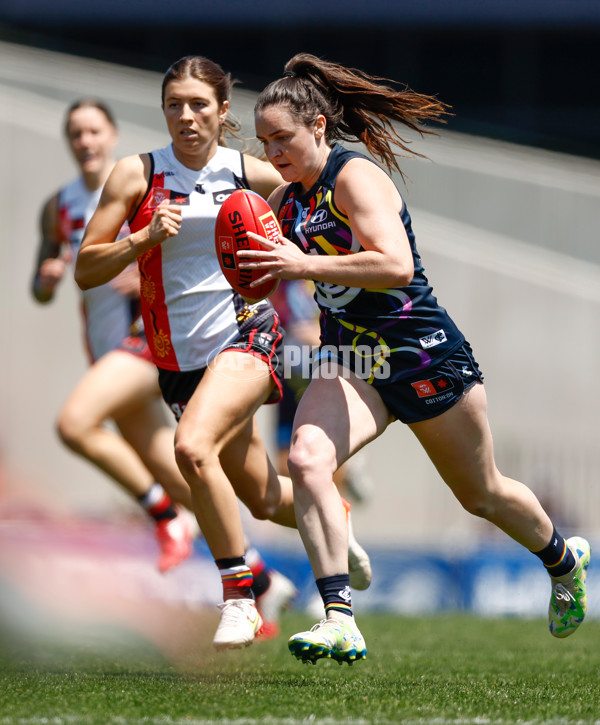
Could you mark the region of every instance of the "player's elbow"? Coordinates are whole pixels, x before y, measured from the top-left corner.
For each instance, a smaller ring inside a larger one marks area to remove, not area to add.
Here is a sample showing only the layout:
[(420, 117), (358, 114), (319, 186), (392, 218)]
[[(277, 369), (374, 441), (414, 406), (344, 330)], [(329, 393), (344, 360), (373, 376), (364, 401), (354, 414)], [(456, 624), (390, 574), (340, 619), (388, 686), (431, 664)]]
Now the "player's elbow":
[(388, 260), (388, 265), (386, 268), (386, 275), (388, 278), (388, 283), (383, 286), (390, 287), (406, 287), (412, 282), (414, 275), (414, 265), (411, 258), (409, 261), (401, 258), (397, 259)]
[(81, 265), (77, 264), (74, 271), (74, 277), (75, 281), (79, 288), (83, 291), (87, 290), (95, 286), (90, 278), (90, 276), (85, 268)]
[(397, 280), (394, 286), (399, 287), (406, 287), (410, 285), (413, 279), (414, 275), (414, 267), (409, 270), (403, 270), (396, 275)]
[(83, 291), (90, 289), (91, 285), (86, 282), (85, 276), (75, 271), (74, 276), (75, 281), (79, 288)]

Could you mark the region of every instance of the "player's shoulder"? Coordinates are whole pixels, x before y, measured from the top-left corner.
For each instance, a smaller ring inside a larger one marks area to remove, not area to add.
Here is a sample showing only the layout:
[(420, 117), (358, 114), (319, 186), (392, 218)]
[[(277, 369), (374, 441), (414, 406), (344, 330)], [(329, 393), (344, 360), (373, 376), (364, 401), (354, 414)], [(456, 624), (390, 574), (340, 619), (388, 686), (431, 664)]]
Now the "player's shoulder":
[(377, 163), (368, 157), (362, 154), (357, 154), (348, 157), (344, 164), (340, 169), (338, 175), (338, 180), (356, 179), (365, 178), (365, 183), (372, 180), (387, 181), (391, 181), (389, 174)]
[(346, 215), (359, 210), (392, 210), (401, 213), (404, 203), (400, 191), (387, 171), (366, 156), (358, 156), (349, 159), (339, 172), (334, 185), (334, 202), (339, 211)]
[(250, 189), (260, 194), (267, 199), (273, 192), (283, 181), (282, 177), (270, 163), (249, 154), (243, 154), (244, 165), (245, 173)]
[(336, 195), (341, 192), (358, 193), (384, 191), (390, 193), (393, 189), (397, 193), (397, 188), (389, 173), (376, 162), (361, 154), (350, 157), (340, 169), (335, 181)]
[(141, 173), (150, 162), (150, 153), (142, 153), (125, 156), (120, 159), (116, 162), (112, 172), (113, 175), (133, 175)]
[(291, 184), (284, 182), (277, 187), (271, 194), (268, 199), (270, 206), (277, 212), (279, 210), (288, 190), (291, 186)]
[(105, 185), (105, 190), (109, 196), (114, 193), (120, 196), (123, 192), (137, 194), (141, 190), (146, 188), (150, 174), (151, 162), (149, 154), (137, 154), (124, 157), (117, 161)]
[(247, 153), (241, 153), (242, 158), (247, 169), (263, 171), (269, 168), (273, 168), (270, 163), (251, 154)]

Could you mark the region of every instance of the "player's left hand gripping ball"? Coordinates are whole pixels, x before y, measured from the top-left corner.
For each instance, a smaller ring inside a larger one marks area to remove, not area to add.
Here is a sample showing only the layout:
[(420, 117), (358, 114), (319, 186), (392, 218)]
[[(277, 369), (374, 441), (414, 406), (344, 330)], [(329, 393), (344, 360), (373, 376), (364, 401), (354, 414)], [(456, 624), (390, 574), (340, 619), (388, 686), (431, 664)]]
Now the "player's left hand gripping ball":
[(238, 265), (237, 250), (262, 250), (261, 244), (248, 238), (247, 232), (253, 232), (276, 243), (281, 232), (277, 218), (265, 199), (251, 190), (239, 189), (232, 193), (221, 206), (216, 220), (215, 233), (215, 243), (218, 260), (224, 275), (232, 288), (250, 302), (256, 302), (269, 296), (278, 287), (279, 279), (270, 280), (255, 287), (249, 285), (264, 274), (262, 270), (239, 269)]

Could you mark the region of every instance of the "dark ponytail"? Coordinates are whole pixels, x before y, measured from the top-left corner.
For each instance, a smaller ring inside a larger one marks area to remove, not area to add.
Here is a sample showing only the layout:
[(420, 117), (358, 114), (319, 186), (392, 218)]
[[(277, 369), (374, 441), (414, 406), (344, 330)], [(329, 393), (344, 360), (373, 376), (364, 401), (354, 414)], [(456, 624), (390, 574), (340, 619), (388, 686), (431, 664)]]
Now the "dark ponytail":
[[(296, 55), (286, 63), (284, 76), (268, 85), (259, 95), (255, 108), (255, 113), (271, 105), (285, 105), (300, 122), (307, 124), (314, 122), (319, 114), (325, 116), (327, 123), (325, 137), (328, 142), (341, 141), (362, 142), (370, 153), (384, 164), (390, 172), (395, 169), (402, 174), (395, 156), (423, 156), (407, 147), (408, 143), (393, 126), (394, 121), (422, 134), (436, 133), (420, 125), (427, 121), (443, 121), (443, 116), (450, 113), (451, 108), (434, 97), (417, 93), (407, 88), (400, 90), (393, 87), (394, 81), (369, 75), (361, 71), (323, 60), (310, 54), (301, 53)], [(403, 153), (394, 150), (392, 146), (399, 147)]]

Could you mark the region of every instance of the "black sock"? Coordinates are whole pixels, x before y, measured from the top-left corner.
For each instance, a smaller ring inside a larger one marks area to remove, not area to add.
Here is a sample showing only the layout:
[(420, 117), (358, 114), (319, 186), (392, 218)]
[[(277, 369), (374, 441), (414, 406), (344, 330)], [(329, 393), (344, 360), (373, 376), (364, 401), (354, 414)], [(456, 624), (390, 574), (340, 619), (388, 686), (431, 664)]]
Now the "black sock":
[(574, 567), (576, 563), (575, 557), (567, 545), (566, 540), (554, 528), (552, 537), (549, 544), (545, 548), (538, 552), (533, 552), (543, 563), (550, 575), (554, 577), (559, 577), (570, 572)]
[(256, 599), (266, 592), (270, 585), (269, 568), (257, 549), (253, 547), (249, 547), (246, 551), (245, 556), (245, 561), (252, 571), (253, 577), (253, 582), (252, 589), (255, 599)]
[(160, 483), (154, 483), (148, 492), (138, 498), (139, 503), (156, 522), (177, 518), (177, 513), (170, 498), (163, 488)]
[(255, 598), (257, 598), (266, 592), (269, 587), (270, 583), (269, 575), (266, 569), (263, 569), (257, 574), (253, 572), (253, 581), (252, 590), (254, 594)]
[(351, 592), (349, 578), (349, 574), (341, 574), (317, 579), (316, 583), (323, 600), (326, 615), (332, 610), (342, 612), (349, 616), (353, 616), (351, 600)]

